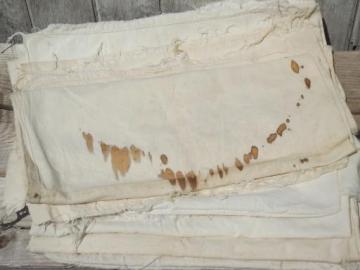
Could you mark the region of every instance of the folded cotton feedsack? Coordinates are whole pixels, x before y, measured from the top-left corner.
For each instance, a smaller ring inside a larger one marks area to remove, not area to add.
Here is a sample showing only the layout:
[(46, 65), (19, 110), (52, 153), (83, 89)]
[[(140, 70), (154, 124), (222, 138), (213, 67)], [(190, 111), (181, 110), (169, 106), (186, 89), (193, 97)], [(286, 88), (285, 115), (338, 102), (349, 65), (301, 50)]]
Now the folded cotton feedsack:
[(28, 204), (32, 220), (31, 237), (28, 249), (60, 262), (106, 268), (193, 269), (205, 268), (340, 269), (346, 264), (360, 261), (359, 201), (359, 143), (353, 135), (358, 129), (345, 102), (344, 92), (334, 72), (331, 47), (326, 45), (320, 11), (314, 0), (230, 0), (210, 4), (198, 10), (175, 14), (168, 14), (124, 22), (106, 22), (77, 25), (54, 25), (33, 34), (23, 34), (23, 44), (12, 47), (17, 57), (8, 64), (13, 91), (11, 97), (15, 113), (16, 147), (10, 156), (3, 201), (4, 207), (3, 215), (10, 215)]

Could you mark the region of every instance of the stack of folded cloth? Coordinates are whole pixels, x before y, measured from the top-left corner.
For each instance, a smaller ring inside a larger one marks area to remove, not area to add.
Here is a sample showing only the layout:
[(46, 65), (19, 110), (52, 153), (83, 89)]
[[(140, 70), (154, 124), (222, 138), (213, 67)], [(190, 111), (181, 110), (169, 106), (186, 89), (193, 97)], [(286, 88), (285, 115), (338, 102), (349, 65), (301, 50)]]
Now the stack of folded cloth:
[(126, 22), (113, 22), (79, 25), (53, 25), (37, 33), (23, 35), (23, 44), (15, 46), (17, 59), (9, 63), (17, 139), (16, 149), (10, 157), (4, 201), (8, 215), (28, 204), (32, 220), (30, 251), (42, 253), (56, 261), (101, 267), (111, 267), (184, 269), (238, 267), (277, 268), (305, 268), (340, 265), (360, 259), (359, 213), (358, 209), (359, 185), (358, 165), (360, 161), (359, 146), (355, 137), (356, 125), (346, 105), (344, 93), (334, 72), (331, 49), (325, 42), (320, 12), (314, 0), (229, 0), (184, 13), (163, 15)]

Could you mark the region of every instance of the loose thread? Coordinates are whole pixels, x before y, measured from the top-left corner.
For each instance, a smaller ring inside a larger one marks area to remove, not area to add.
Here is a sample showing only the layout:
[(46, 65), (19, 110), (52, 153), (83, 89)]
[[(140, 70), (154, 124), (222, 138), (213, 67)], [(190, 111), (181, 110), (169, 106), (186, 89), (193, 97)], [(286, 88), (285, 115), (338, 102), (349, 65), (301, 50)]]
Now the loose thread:
[(0, 52), (0, 54), (3, 54), (4, 53), (9, 49), (15, 45), (15, 43), (12, 39), (12, 43), (10, 45)]

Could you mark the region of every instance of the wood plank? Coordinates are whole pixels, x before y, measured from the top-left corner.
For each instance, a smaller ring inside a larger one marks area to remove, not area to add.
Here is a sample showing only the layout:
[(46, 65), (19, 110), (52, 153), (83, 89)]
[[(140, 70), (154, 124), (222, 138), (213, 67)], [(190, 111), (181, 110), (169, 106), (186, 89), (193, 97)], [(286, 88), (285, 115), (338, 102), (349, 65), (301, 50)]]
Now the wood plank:
[(356, 10), (359, 0), (317, 0), (320, 4), (320, 8), (327, 27), (328, 32), (331, 45), (333, 46), (334, 50), (347, 50), (349, 46), (351, 36), (355, 17)]
[(160, 9), (159, 0), (106, 0), (95, 1), (97, 12), (98, 12), (97, 16), (99, 21), (122, 20), (129, 20), (137, 18), (152, 16), (157, 15), (161, 13)]
[(79, 0), (75, 1), (69, 0), (28, 0), (29, 8), (34, 26), (34, 27), (42, 29), (49, 25), (49, 24), (60, 23), (76, 24), (90, 22), (94, 22), (95, 18), (92, 4), (92, 0)]
[(360, 115), (360, 99), (351, 99), (347, 98), (347, 104), (352, 114)]
[(334, 52), (334, 60), (335, 70), (338, 77), (345, 91), (346, 95), (348, 99), (360, 99), (360, 51), (344, 51), (340, 52)]
[(219, 0), (161, 0), (161, 9), (163, 13), (170, 13), (181, 12), (195, 9), (205, 5), (209, 3), (215, 2), (219, 2)]
[(0, 3), (0, 42), (6, 42), (7, 38), (14, 33), (18, 31), (27, 32), (31, 31), (32, 27), (25, 0), (1, 0)]
[(357, 9), (356, 14), (354, 20), (354, 24), (352, 34), (350, 40), (350, 45), (349, 49), (352, 50), (360, 50), (360, 0), (357, 7)]

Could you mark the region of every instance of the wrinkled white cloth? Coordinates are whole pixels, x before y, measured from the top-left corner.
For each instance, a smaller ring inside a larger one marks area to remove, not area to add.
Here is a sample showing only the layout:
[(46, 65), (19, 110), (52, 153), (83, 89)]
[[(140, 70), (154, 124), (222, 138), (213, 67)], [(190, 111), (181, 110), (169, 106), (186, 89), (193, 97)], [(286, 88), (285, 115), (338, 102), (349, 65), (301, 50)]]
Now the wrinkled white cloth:
[[(325, 42), (319, 10), (314, 0), (265, 0), (229, 0), (184, 13), (164, 15), (127, 22), (113, 22), (79, 25), (53, 25), (39, 32), (22, 36), (25, 44), (16, 46), (17, 59), (8, 64), (14, 92), (11, 96), (16, 119), (17, 147), (10, 160), (4, 202), (9, 213), (28, 203), (32, 217), (30, 251), (45, 253), (55, 260), (108, 267), (114, 264), (132, 267), (187, 267), (192, 268), (212, 266), (224, 267), (244, 265), (237, 260), (251, 261), (257, 266), (277, 268), (279, 262), (314, 262), (328, 266), (360, 259), (358, 214), (359, 182), (358, 167), (359, 159), (357, 139), (351, 134), (356, 130), (356, 125), (345, 102), (345, 95), (334, 73), (331, 49)], [(9, 196), (14, 189), (20, 190), (16, 196)]]

